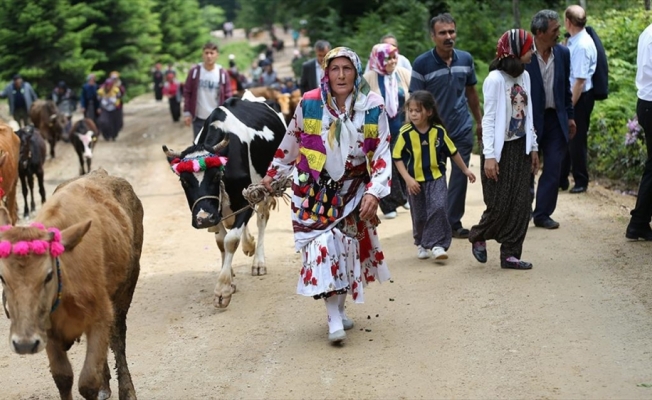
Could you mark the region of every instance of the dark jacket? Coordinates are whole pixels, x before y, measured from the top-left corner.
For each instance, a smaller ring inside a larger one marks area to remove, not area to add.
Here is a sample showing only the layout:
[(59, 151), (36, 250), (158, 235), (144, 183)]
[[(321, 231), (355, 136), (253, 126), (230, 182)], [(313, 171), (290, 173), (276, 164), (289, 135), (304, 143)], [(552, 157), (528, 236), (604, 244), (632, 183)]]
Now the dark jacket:
[(609, 89), (608, 88), (608, 62), (606, 53), (603, 45), (595, 30), (589, 26), (584, 27), (593, 40), (597, 51), (597, 63), (595, 72), (592, 78), (594, 98), (596, 100), (603, 100), (608, 98)]
[[(197, 95), (200, 76), (201, 64), (197, 64), (189, 70), (185, 84), (183, 86), (184, 116), (191, 116), (194, 118), (196, 115), (196, 111)], [(222, 105), (224, 101), (233, 95), (229, 75), (225, 69), (218, 65), (215, 65), (215, 68), (219, 68), (220, 72), (220, 85), (218, 105)]]
[(85, 83), (82, 87), (80, 98), (80, 102), (81, 108), (87, 109), (89, 101), (93, 101), (93, 104), (96, 114), (99, 108), (99, 100), (97, 95), (98, 85), (94, 84)]
[(319, 82), (317, 82), (316, 73), (316, 59), (314, 58), (303, 63), (302, 68), (301, 78), (299, 87), (302, 95), (307, 92), (311, 90), (319, 87)]
[[(553, 89), (556, 112), (563, 132), (567, 141), (569, 138), (569, 134), (568, 119), (574, 119), (574, 113), (570, 85), (570, 53), (567, 47), (557, 44), (553, 47), (554, 61), (554, 84)], [(532, 61), (525, 66), (530, 76), (531, 86), (531, 97), (533, 113), (533, 123), (539, 140), (546, 135), (543, 127), (544, 123), (545, 101), (545, 94), (542, 75), (537, 57), (533, 56)]]

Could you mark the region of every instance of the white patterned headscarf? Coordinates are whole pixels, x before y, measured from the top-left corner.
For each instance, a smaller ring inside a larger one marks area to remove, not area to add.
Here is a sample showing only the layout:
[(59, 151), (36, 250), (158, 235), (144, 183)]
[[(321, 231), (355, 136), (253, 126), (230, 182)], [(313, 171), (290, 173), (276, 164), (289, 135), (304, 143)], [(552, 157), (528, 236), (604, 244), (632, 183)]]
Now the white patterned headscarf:
[[(363, 69), (358, 55), (348, 47), (336, 47), (329, 51), (325, 57), (322, 65), (324, 72), (320, 85), (322, 101), (329, 119), (329, 132), (327, 144), (327, 156), (325, 167), (331, 177), (335, 180), (340, 180), (344, 173), (346, 160), (351, 149), (357, 139), (359, 129), (353, 123), (353, 118), (356, 113), (363, 113), (368, 110), (383, 105), (382, 97), (370, 92), (369, 84), (363, 77)], [(341, 113), (335, 108), (328, 75), (328, 66), (332, 60), (341, 57), (345, 57), (350, 60), (356, 71), (356, 76), (352, 92), (348, 98), (350, 102), (346, 107), (346, 113)]]
[(395, 46), (385, 43), (374, 45), (370, 54), (369, 63), (369, 69), (384, 77), (385, 101), (387, 115), (391, 118), (395, 117), (398, 112), (399, 95), (397, 73), (395, 68), (392, 73), (388, 73), (387, 68), (387, 62), (390, 57), (398, 57), (398, 50)]

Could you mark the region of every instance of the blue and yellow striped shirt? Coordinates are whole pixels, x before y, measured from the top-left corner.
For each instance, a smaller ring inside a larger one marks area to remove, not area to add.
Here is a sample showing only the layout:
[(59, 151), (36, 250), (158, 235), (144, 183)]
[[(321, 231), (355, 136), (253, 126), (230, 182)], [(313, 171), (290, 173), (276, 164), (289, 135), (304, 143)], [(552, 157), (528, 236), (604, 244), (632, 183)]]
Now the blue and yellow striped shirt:
[(446, 157), (452, 157), (458, 152), (454, 144), (448, 136), (445, 129), (440, 125), (432, 126), (427, 133), (421, 133), (411, 122), (402, 126), (394, 148), (392, 154), (392, 159), (403, 161), (409, 174), (418, 182), (424, 182), (438, 179), (445, 174)]

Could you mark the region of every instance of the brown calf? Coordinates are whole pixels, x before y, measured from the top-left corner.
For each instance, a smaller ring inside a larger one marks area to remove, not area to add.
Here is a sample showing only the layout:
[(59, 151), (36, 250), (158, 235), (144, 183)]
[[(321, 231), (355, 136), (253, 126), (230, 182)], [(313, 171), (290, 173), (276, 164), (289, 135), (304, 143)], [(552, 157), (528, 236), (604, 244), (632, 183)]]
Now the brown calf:
[[(59, 185), (50, 199), (41, 209), (35, 218), (42, 226), (18, 227), (0, 227), (0, 275), (2, 279), (5, 311), (11, 319), (10, 334), (10, 347), (19, 354), (34, 354), (46, 348), (51, 372), (62, 399), (72, 399), (73, 372), (66, 352), (82, 334), (86, 334), (87, 346), (85, 362), (79, 378), (79, 392), (86, 399), (107, 399), (111, 393), (109, 385), (110, 375), (107, 359), (109, 343), (115, 355), (120, 399), (136, 399), (135, 392), (125, 355), (126, 317), (139, 274), (139, 262), (143, 240), (143, 211), (141, 203), (128, 182), (120, 178), (110, 176), (102, 169)], [(0, 208), (0, 224), (9, 222), (5, 211)], [(60, 229), (60, 233), (48, 231), (52, 227)], [(61, 244), (66, 250), (57, 257), (61, 250)]]
[(35, 127), (37, 128), (43, 137), (50, 145), (50, 154), (53, 159), (55, 156), (54, 148), (57, 141), (61, 138), (66, 121), (65, 116), (61, 113), (59, 111), (55, 103), (51, 100), (36, 100), (32, 105), (30, 111), (30, 118)]
[(20, 139), (9, 126), (0, 124), (0, 196), (4, 205), (10, 213), (11, 224), (15, 224), (18, 219), (16, 196), (16, 187), (18, 179), (18, 164), (20, 148)]

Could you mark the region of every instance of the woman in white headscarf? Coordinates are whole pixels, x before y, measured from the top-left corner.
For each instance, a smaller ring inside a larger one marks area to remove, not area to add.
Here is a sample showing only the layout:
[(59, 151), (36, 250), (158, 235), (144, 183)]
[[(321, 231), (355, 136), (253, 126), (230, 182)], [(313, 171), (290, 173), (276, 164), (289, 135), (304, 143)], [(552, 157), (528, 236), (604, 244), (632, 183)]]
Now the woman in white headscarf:
[[(407, 69), (397, 66), (398, 58), (398, 49), (390, 44), (383, 43), (373, 46), (369, 60), (369, 70), (363, 76), (368, 81), (371, 90), (381, 95), (385, 103), (391, 137), (391, 147), (392, 151), (400, 130), (405, 121), (404, 105), (409, 95), (410, 73)], [(380, 200), (380, 208), (386, 218), (391, 219), (397, 216), (396, 210), (400, 205), (408, 208), (406, 184), (392, 163), (393, 175), (390, 194)]]
[(361, 64), (356, 53), (345, 47), (333, 48), (326, 56), (322, 66), (325, 70), (320, 87), (305, 93), (288, 128), (287, 134), (278, 149), (266, 176), (262, 182), (271, 191), (271, 181), (288, 176), (293, 176), (292, 217), (296, 250), (301, 253), (303, 265), (297, 289), (298, 294), (325, 300), (328, 317), (329, 337), (330, 342), (340, 342), (346, 338), (345, 330), (353, 328), (353, 322), (345, 314), (345, 300), (349, 292), (355, 303), (363, 302), (363, 288), (368, 282), (389, 280), (389, 274), (376, 229), (379, 221), (376, 215), (379, 199), (389, 194), (391, 179), (391, 156), (389, 146), (389, 129), (382, 97), (370, 91), (367, 83), (362, 76)]

